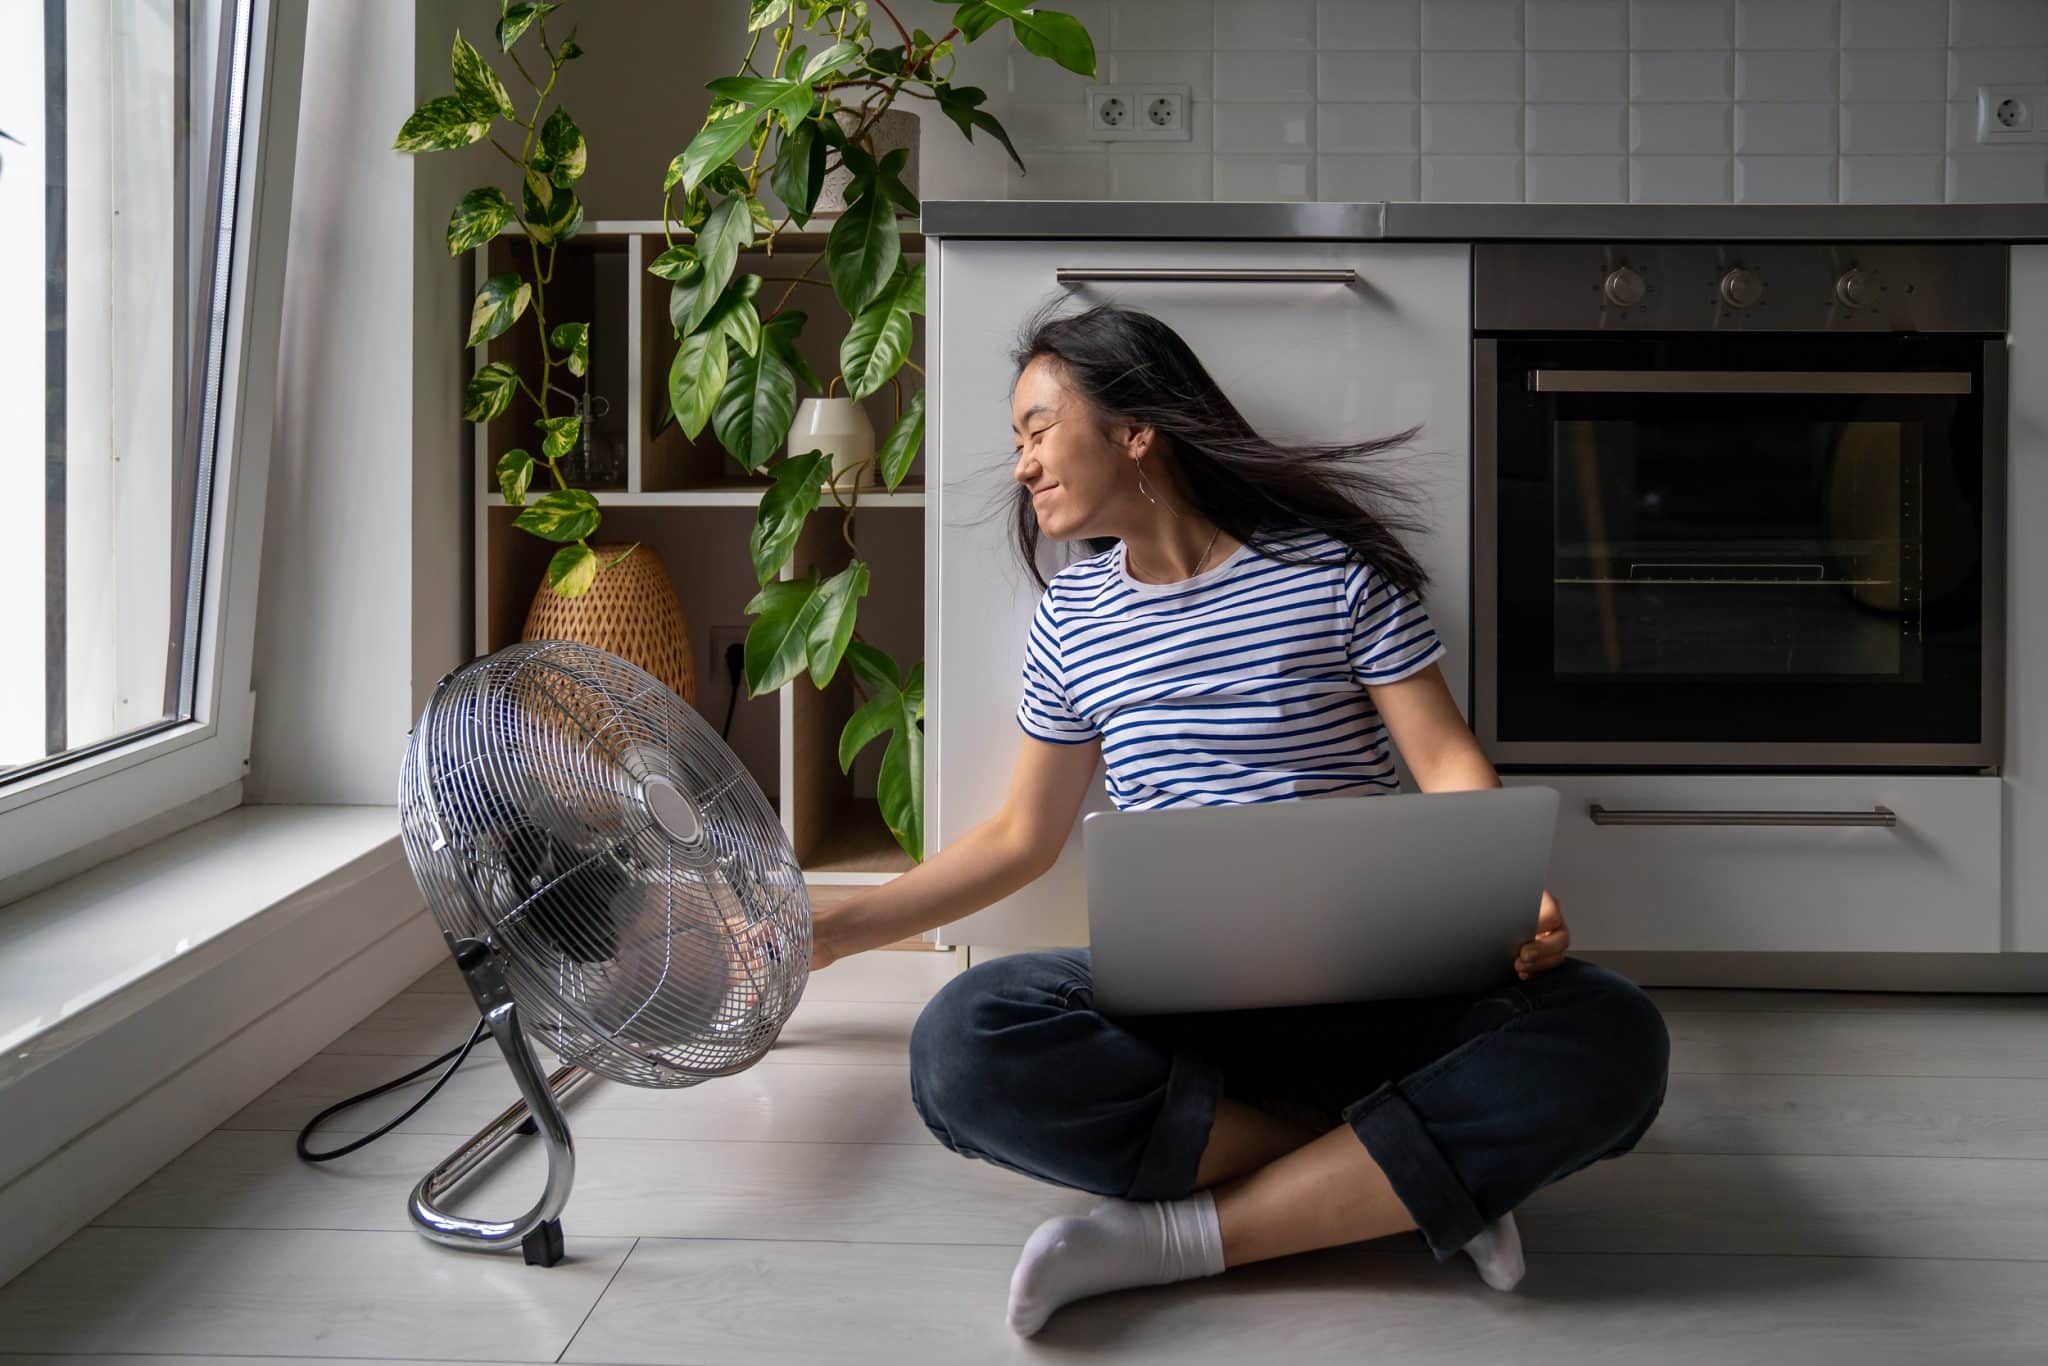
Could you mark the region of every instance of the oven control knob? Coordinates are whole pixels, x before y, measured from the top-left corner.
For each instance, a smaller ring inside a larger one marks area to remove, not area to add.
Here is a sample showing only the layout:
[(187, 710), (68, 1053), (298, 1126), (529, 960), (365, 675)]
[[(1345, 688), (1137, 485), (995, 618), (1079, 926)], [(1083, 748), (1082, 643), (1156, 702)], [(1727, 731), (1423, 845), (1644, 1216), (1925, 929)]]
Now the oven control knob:
[(1876, 301), (1877, 289), (1874, 280), (1860, 268), (1851, 268), (1841, 275), (1835, 285), (1835, 297), (1844, 306), (1850, 308), (1864, 308), (1873, 306)]
[(1720, 298), (1727, 306), (1737, 309), (1748, 309), (1760, 303), (1764, 294), (1764, 285), (1759, 275), (1750, 269), (1738, 268), (1731, 269), (1721, 278), (1718, 289)]
[(1641, 302), (1646, 292), (1646, 285), (1641, 273), (1631, 267), (1621, 266), (1609, 273), (1603, 282), (1602, 291), (1605, 300), (1616, 307), (1625, 309), (1635, 306)]

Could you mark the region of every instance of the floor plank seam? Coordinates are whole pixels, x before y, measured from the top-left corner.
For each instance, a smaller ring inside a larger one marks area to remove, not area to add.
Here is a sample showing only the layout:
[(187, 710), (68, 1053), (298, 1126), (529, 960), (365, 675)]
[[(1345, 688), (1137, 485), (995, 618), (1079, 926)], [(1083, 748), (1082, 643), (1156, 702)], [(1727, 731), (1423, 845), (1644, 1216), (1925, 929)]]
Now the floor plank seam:
[(640, 1240), (636, 1237), (598, 1295), (594, 1297), (588, 1310), (571, 1333), (555, 1359), (556, 1363), (561, 1363), (603, 1300), (638, 1248)]
[[(1524, 1253), (1530, 1257), (1727, 1258), (1895, 1262), (1981, 1263), (2038, 1266), (2048, 1262), (2048, 1255), (2036, 1258), (1911, 1254), (1782, 1251), (1750, 1252), (1713, 1249), (1548, 1249), (1533, 1245), (1524, 1232)], [(720, 1234), (693, 1235), (566, 1232), (566, 1237), (688, 1244), (732, 1243), (889, 1249), (894, 1248), (956, 1249), (962, 1248), (1021, 1249), (1025, 1239), (1014, 1242), (875, 1240), (782, 1237), (776, 1238)], [(398, 1233), (418, 1235), (409, 1229), (368, 1229), (218, 1225), (96, 1225), (92, 1227), (129, 1231), (196, 1232), (323, 1233), (388, 1237)], [(1356, 1251), (1415, 1252), (1412, 1229), (1378, 1239), (1317, 1250), (1321, 1252)], [(1317, 1251), (1294, 1255), (1313, 1258)]]

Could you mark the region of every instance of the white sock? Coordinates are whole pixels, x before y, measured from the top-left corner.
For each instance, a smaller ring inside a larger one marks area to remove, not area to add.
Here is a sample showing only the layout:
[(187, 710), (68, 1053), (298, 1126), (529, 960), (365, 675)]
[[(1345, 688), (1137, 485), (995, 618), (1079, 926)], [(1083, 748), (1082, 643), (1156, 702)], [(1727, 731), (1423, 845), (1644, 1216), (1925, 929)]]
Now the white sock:
[(1012, 1277), (1008, 1313), (1009, 1324), (1019, 1336), (1033, 1336), (1059, 1307), (1077, 1299), (1120, 1289), (1219, 1274), (1225, 1269), (1219, 1221), (1212, 1195), (1204, 1189), (1183, 1200), (1163, 1202), (1104, 1201), (1084, 1216), (1064, 1216), (1044, 1221), (1028, 1239)]
[(1484, 1282), (1496, 1290), (1511, 1291), (1524, 1275), (1525, 1267), (1518, 1231), (1510, 1212), (1486, 1227), (1461, 1249), (1474, 1261)]

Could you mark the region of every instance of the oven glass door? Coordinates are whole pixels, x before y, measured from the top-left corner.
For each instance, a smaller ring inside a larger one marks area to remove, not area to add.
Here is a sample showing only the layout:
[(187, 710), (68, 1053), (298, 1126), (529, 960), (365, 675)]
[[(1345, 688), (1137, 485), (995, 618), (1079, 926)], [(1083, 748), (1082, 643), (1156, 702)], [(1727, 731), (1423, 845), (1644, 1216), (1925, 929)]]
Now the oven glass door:
[(1497, 355), (1496, 527), (1490, 528), (1495, 558), (1497, 735), (1507, 742), (1971, 743), (1980, 739), (1984, 619), (1981, 339), (1749, 337), (1501, 340)]

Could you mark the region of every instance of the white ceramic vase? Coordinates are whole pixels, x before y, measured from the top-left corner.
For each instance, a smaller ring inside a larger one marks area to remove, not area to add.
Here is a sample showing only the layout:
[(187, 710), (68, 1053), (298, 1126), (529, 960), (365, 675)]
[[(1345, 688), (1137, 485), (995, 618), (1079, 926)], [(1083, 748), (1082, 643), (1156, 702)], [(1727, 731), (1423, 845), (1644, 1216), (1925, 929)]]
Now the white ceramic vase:
[(788, 438), (788, 452), (795, 457), (813, 450), (823, 450), (831, 459), (832, 483), (841, 490), (855, 487), (856, 467), (866, 464), (858, 476), (860, 488), (881, 486), (878, 462), (874, 459), (876, 444), (875, 430), (861, 405), (847, 397), (805, 398), (799, 405)]

